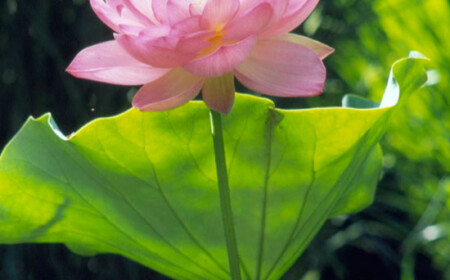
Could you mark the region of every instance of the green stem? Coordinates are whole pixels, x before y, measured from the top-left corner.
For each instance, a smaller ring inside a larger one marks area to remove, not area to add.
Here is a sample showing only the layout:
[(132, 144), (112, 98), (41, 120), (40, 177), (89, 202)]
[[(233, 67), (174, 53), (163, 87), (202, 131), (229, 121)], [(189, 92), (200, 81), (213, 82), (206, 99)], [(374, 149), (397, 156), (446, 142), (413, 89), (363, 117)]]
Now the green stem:
[(239, 257), (233, 220), (232, 210), (231, 207), (230, 192), (228, 184), (228, 179), (224, 147), (223, 136), (223, 131), (221, 118), (221, 114), (211, 109), (211, 124), (215, 155), (217, 174), (220, 198), (220, 202), (225, 236), (231, 277), (232, 280), (241, 280)]

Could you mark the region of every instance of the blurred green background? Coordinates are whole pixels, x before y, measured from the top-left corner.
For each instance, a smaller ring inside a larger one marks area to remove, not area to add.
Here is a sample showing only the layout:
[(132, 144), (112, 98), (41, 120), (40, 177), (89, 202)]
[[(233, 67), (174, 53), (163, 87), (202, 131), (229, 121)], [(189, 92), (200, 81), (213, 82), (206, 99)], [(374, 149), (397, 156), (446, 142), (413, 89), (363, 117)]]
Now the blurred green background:
[[(326, 60), (328, 78), (324, 95), (309, 99), (276, 99), (277, 106), (287, 108), (322, 106), (338, 106), (343, 95), (351, 92), (379, 101), (384, 89), (391, 65), (396, 59), (407, 56), (410, 50), (416, 50), (430, 58), (429, 85), (410, 97), (399, 109), (389, 132), (382, 142), (385, 154), (384, 168), (375, 203), (363, 212), (355, 215), (336, 217), (328, 222), (303, 256), (284, 278), (312, 280), (325, 279), (400, 279), (404, 280), (417, 279), (450, 279), (450, 17), (450, 0), (322, 0), (314, 13), (296, 32), (310, 36), (336, 48), (336, 52)], [(117, 114), (128, 108), (135, 89), (78, 80), (68, 75), (64, 70), (78, 51), (85, 47), (112, 38), (111, 32), (94, 15), (87, 0), (1, 0), (0, 5), (0, 151), (17, 131), (29, 115), (37, 116), (51, 111), (63, 132), (69, 134), (94, 118)], [(61, 245), (17, 245), (13, 246), (0, 246), (0, 280), (37, 280), (168, 279), (121, 257), (107, 255), (87, 258), (74, 255)]]

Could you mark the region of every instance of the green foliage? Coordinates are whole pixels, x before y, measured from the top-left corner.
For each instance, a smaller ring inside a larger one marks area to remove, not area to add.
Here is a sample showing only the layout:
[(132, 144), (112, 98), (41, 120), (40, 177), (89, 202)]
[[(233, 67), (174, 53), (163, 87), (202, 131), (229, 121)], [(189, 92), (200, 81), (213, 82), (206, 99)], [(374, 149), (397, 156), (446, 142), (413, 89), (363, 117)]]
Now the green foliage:
[[(378, 18), (378, 24), (363, 24), (357, 28), (362, 41), (354, 42), (346, 41), (340, 57), (334, 57), (334, 65), (338, 70), (341, 76), (351, 83), (361, 81), (371, 92), (372, 97), (378, 98), (384, 85), (383, 70), (393, 59), (406, 53), (412, 49), (419, 51), (431, 60), (434, 71), (430, 71), (430, 78), (431, 86), (427, 87), (411, 97), (394, 120), (392, 128), (387, 136), (388, 144), (413, 161), (428, 160), (436, 160), (445, 170), (450, 171), (450, 144), (448, 140), (450, 136), (450, 99), (448, 94), (450, 89), (450, 74), (448, 67), (450, 60), (450, 53), (446, 50), (450, 49), (450, 3), (446, 0), (420, 0), (413, 6), (409, 0), (399, 0), (391, 1), (377, 0), (374, 5)], [(380, 29), (384, 32), (385, 40), (380, 42), (379, 36), (374, 36)], [(353, 54), (363, 49), (366, 55), (357, 57)], [(362, 72), (364, 75), (355, 75)]]
[[(64, 243), (75, 252), (85, 255), (104, 253), (120, 254), (177, 279), (228, 279), (226, 252), (220, 215), (208, 111), (202, 102), (191, 102), (185, 106), (168, 112), (144, 113), (133, 110), (112, 118), (95, 120), (68, 138), (63, 137), (50, 116), (45, 115), (36, 120), (30, 119), (7, 146), (0, 158), (0, 242), (10, 244), (27, 242), (46, 243)], [(359, 105), (355, 108), (323, 108), (304, 110), (278, 110), (269, 100), (238, 94), (233, 112), (224, 118), (225, 139), (234, 218), (244, 278), (249, 279), (278, 279), (293, 264), (328, 218), (341, 214), (359, 211), (371, 203), (381, 166), (381, 153), (377, 144), (388, 124), (399, 94), (409, 95), (425, 82), (424, 58), (401, 59), (394, 65), (389, 83), (380, 107), (365, 109), (368, 103), (348, 96), (346, 105)]]
[[(347, 33), (333, 43), (338, 52), (330, 60), (332, 69), (347, 83), (349, 88), (356, 88), (374, 98), (379, 98), (384, 86), (384, 69), (397, 57), (401, 56), (413, 49), (422, 53), (431, 60), (428, 86), (415, 93), (400, 107), (382, 144), (384, 150), (388, 155), (385, 160), (386, 173), (394, 177), (397, 183), (392, 186), (393, 192), (382, 194), (385, 203), (410, 217), (410, 223), (423, 220), (422, 213), (431, 205), (435, 205), (435, 195), (440, 193), (439, 200), (443, 203), (450, 198), (450, 188), (441, 188), (450, 172), (450, 73), (449, 69), (450, 61), (450, 4), (449, 0), (361, 0), (351, 6), (352, 0), (332, 1), (346, 3), (340, 7), (345, 14), (342, 21), (354, 28), (353, 34), (343, 27)], [(437, 238), (425, 239), (421, 242), (414, 242), (414, 250), (410, 249), (411, 243), (405, 241), (401, 249), (405, 259), (411, 260), (419, 252), (428, 254), (433, 257), (437, 268), (450, 280), (450, 236), (445, 229)], [(416, 239), (422, 239), (423, 232), (428, 226), (440, 228), (442, 224), (447, 224), (450, 213), (450, 207), (441, 208), (435, 215), (427, 216), (427, 224), (421, 223), (421, 228), (410, 226)], [(414, 264), (403, 267), (404, 274), (414, 275)], [(398, 191), (404, 192), (403, 196), (389, 200)]]

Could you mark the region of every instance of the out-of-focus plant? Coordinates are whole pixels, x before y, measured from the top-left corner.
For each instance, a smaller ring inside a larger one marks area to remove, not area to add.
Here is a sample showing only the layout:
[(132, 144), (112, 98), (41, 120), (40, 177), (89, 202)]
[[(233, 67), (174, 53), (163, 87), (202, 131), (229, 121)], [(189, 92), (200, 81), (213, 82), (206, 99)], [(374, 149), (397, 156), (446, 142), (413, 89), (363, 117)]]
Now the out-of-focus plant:
[[(388, 1), (384, 0), (377, 0), (373, 5), (378, 17), (376, 24), (363, 24), (356, 28), (361, 41), (343, 41), (340, 54), (335, 57), (332, 64), (343, 78), (351, 84), (363, 84), (373, 97), (378, 98), (383, 87), (384, 74), (382, 70), (385, 66), (390, 64), (399, 54), (406, 53), (411, 49), (416, 49), (431, 59), (434, 70), (429, 72), (431, 86), (425, 88), (410, 98), (403, 108), (402, 114), (398, 114), (387, 139), (387, 144), (410, 159), (416, 162), (427, 160), (436, 161), (442, 170), (450, 171), (450, 98), (449, 94), (450, 84), (450, 72), (448, 68), (450, 61), (450, 36), (450, 3), (445, 0), (426, 0), (416, 1), (416, 5), (411, 5), (411, 1), (401, 0)], [(383, 32), (384, 40), (374, 35)], [(354, 73), (364, 73), (358, 77)]]
[[(375, 100), (379, 99), (382, 92), (385, 75), (382, 70), (400, 55), (414, 49), (419, 51), (432, 60), (428, 85), (408, 99), (396, 115), (383, 145), (388, 154), (385, 158), (385, 173), (389, 177), (380, 193), (380, 200), (397, 211), (410, 216), (412, 223), (417, 222), (416, 228), (406, 225), (411, 230), (400, 249), (403, 258), (402, 273), (404, 279), (410, 279), (414, 268), (413, 261), (417, 250), (427, 254), (433, 258), (437, 269), (444, 270), (444, 275), (450, 276), (450, 239), (448, 227), (448, 218), (450, 214), (449, 194), (450, 190), (449, 182), (446, 178), (450, 171), (450, 66), (450, 3), (446, 0), (395, 0), (357, 1), (341, 0), (332, 2), (332, 9), (323, 4), (321, 11), (313, 15), (305, 26), (305, 31), (329, 36), (339, 34), (336, 45), (337, 53), (330, 61), (331, 69), (348, 84), (338, 84), (338, 90), (344, 88), (355, 88), (362, 92), (366, 92)], [(331, 13), (341, 13), (345, 16), (339, 18), (330, 17)], [(403, 231), (399, 230), (401, 238), (405, 236)], [(396, 183), (391, 189), (387, 184)], [(407, 195), (397, 195), (400, 191)], [(431, 213), (426, 209), (434, 209)]]

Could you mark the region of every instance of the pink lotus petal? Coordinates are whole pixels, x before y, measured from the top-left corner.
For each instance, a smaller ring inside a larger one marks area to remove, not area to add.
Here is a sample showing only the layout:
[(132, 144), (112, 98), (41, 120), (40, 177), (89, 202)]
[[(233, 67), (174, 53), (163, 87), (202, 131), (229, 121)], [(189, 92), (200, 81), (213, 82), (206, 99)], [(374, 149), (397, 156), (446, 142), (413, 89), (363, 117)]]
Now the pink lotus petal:
[(99, 19), (114, 31), (119, 32), (118, 24), (119, 24), (121, 20), (119, 15), (116, 9), (115, 9), (106, 3), (102, 0), (90, 0), (90, 3), (93, 10)]
[(267, 2), (269, 0), (240, 0), (240, 5), (238, 13), (240, 13), (238, 14), (244, 13), (250, 9), (251, 9), (259, 4), (259, 3), (263, 2)]
[[(141, 16), (150, 20), (150, 22), (154, 24), (158, 24), (158, 22), (155, 17), (152, 9), (150, 4), (148, 0), (123, 0), (125, 4), (126, 3), (130, 10), (131, 10), (137, 15), (141, 17)], [(144, 20), (146, 19), (141, 19)]]
[(151, 26), (144, 29), (138, 34), (143, 38), (141, 39), (150, 40), (154, 40), (159, 39), (165, 37), (169, 35), (171, 31), (171, 26), (170, 26), (166, 24), (161, 24), (159, 25)]
[(289, 1), (289, 7), (285, 10), (289, 13), (282, 18), (272, 27), (261, 35), (262, 38), (271, 38), (280, 36), (285, 34), (291, 31), (304, 22), (318, 4), (319, 0), (301, 0), (297, 1)]
[(143, 0), (122, 0), (124, 7), (124, 11), (122, 12), (122, 16), (125, 17), (136, 18), (141, 24), (146, 25), (153, 25), (157, 22), (154, 17), (152, 11), (151, 13), (151, 9), (144, 7), (147, 5), (144, 5)]
[(181, 52), (174, 48), (173, 49), (161, 47), (153, 41), (148, 39), (143, 36), (135, 36), (123, 34), (115, 34), (115, 38), (122, 47), (134, 57), (140, 61), (155, 67), (166, 68), (172, 68), (180, 66), (196, 57), (196, 53), (187, 53)]
[[(286, 0), (272, 0), (269, 2), (271, 2), (274, 12), (273, 11), (273, 16), (269, 24), (270, 25), (272, 25), (276, 23), (280, 20), (281, 20), (288, 10), (289, 6), (289, 4), (293, 2), (294, 1)], [(295, 2), (299, 2), (301, 1), (297, 1)]]
[(208, 0), (205, 5), (203, 11), (201, 21), (201, 26), (206, 29), (220, 29), (228, 22), (234, 18), (237, 13), (239, 9), (240, 1), (238, 0)]
[(257, 6), (230, 22), (230, 24), (225, 27), (226, 33), (224, 39), (225, 41), (240, 40), (252, 35), (259, 33), (268, 23), (271, 18), (273, 13), (273, 9), (271, 5), (267, 2), (263, 2)]
[(138, 36), (144, 29), (145, 31), (145, 27), (134, 26), (134, 25), (119, 24), (118, 26), (119, 30), (119, 33), (125, 33), (131, 35)]
[[(117, 32), (120, 30), (118, 26), (121, 24), (126, 25), (139, 26), (143, 27), (147, 25), (153, 24), (150, 19), (144, 16), (138, 11), (133, 6), (128, 6), (127, 0), (119, 0), (109, 1), (105, 2), (104, 0), (90, 0), (91, 7), (99, 18), (110, 28)], [(136, 15), (135, 12), (139, 12)]]
[(273, 10), (272, 18), (268, 23), (269, 25), (274, 23), (274, 22), (279, 20), (286, 12), (289, 2), (298, 2), (298, 0), (294, 1), (286, 0), (247, 0), (243, 1), (241, 0), (240, 9), (238, 13), (238, 15), (244, 14), (245, 13), (257, 6), (263, 3), (267, 3), (271, 5)]
[(191, 74), (180, 68), (175, 68), (164, 76), (157, 80), (147, 84), (142, 87), (135, 96), (132, 102), (133, 106), (142, 111), (159, 111), (168, 110), (182, 105), (194, 98), (199, 92), (204, 82), (204, 78), (198, 77)]
[(198, 3), (193, 2), (195, 3), (190, 4), (189, 7), (189, 11), (191, 16), (199, 16), (201, 15), (203, 10), (203, 6), (198, 4)]
[(326, 70), (320, 58), (313, 51), (306, 47), (290, 42), (268, 39), (259, 41), (248, 59), (237, 68), (235, 75), (238, 80), (247, 87), (256, 91), (267, 95), (284, 97), (307, 96), (314, 96), (322, 92), (326, 76)]
[(177, 23), (172, 25), (172, 35), (175, 36), (182, 36), (187, 34), (199, 32), (200, 29), (201, 31), (200, 25), (200, 21), (201, 17), (199, 16), (192, 16), (190, 17), (185, 19)]
[(207, 78), (205, 81), (202, 91), (202, 96), (204, 101), (208, 107), (216, 111), (224, 114), (228, 114), (231, 110), (233, 106), (235, 93), (234, 80), (234, 76), (231, 72), (226, 74), (219, 77)]
[(168, 0), (167, 7), (168, 22), (171, 24), (174, 24), (183, 20), (190, 17), (190, 11), (189, 9), (190, 3), (194, 1), (195, 0)]
[(124, 34), (138, 36), (145, 37), (146, 40), (154, 40), (168, 36), (171, 32), (171, 26), (170, 26), (166, 24), (161, 24), (142, 27), (135, 26), (131, 25), (120, 24), (119, 26), (120, 30), (120, 34)]
[(256, 36), (251, 36), (234, 44), (222, 46), (213, 53), (201, 58), (190, 62), (184, 65), (183, 68), (196, 75), (206, 77), (217, 77), (234, 70), (239, 65), (249, 56), (256, 43)]
[(197, 2), (197, 0), (151, 0), (151, 6), (156, 19), (163, 24), (175, 24), (178, 22), (191, 16), (190, 9), (191, 3)]
[(110, 41), (92, 46), (81, 51), (72, 62), (66, 70), (75, 77), (91, 80), (113, 84), (124, 85), (141, 85), (157, 79), (167, 73), (169, 69), (154, 68), (138, 61), (131, 56), (125, 51), (114, 41)]
[(177, 50), (181, 52), (195, 53), (197, 55), (194, 57), (198, 57), (198, 53), (203, 49), (207, 48), (211, 44), (205, 39), (215, 34), (215, 33), (216, 32), (207, 30), (208, 31), (202, 31), (185, 36), (183, 36), (179, 38), (178, 43), (176, 47)]
[(155, 17), (159, 22), (160, 23), (164, 23), (162, 24), (168, 23), (167, 10), (167, 4), (168, 0), (152, 0), (151, 3), (152, 10)]
[(332, 48), (322, 43), (304, 36), (296, 35), (298, 34), (289, 33), (282, 36), (276, 38), (274, 39), (291, 42), (305, 46), (312, 50), (323, 60), (334, 52), (334, 48)]

